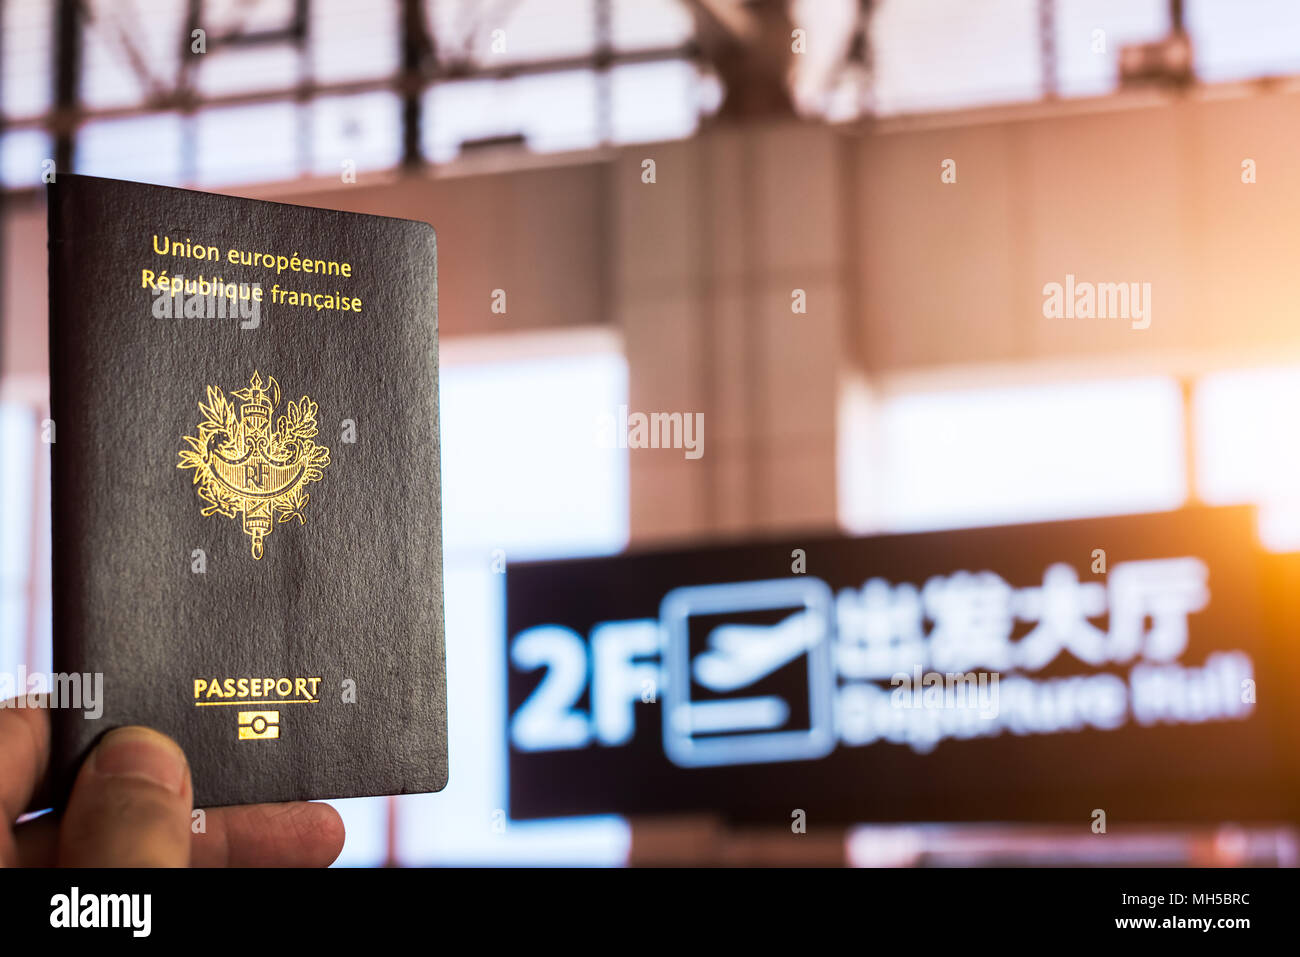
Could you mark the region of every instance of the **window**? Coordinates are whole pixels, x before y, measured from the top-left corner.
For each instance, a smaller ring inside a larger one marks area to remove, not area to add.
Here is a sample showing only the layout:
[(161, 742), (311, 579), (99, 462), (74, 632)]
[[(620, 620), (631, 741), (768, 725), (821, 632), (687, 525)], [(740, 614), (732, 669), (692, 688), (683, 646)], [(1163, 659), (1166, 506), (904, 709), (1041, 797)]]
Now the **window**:
[(0, 90), (4, 91), (0, 102), (5, 116), (11, 118), (40, 115), (48, 110), (52, 104), (53, 49), (52, 30), (53, 7), (49, 0), (7, 0), (0, 8)]
[(44, 131), (36, 129), (23, 129), (0, 135), (0, 185), (6, 188), (35, 186), (42, 182), (42, 165), (44, 161), (53, 157), (53, 148), (51, 139)]
[(1208, 82), (1239, 80), (1262, 76), (1291, 74), (1300, 70), (1300, 5), (1284, 0), (1187, 0), (1186, 24), (1192, 38), (1195, 67), (1198, 76)]
[(1042, 91), (1037, 3), (1029, 0), (985, 0), (979, 3), (950, 3), (945, 0), (885, 0), (878, 5), (870, 25), (874, 72), (872, 90), (878, 112), (885, 114), (962, 108), (980, 104), (1038, 99)]
[(626, 858), (629, 836), (622, 819), (608, 817), (550, 822), (506, 822), (504, 577), (493, 570), (493, 561), (503, 556), (509, 561), (608, 553), (624, 548), (627, 540), (627, 451), (600, 447), (596, 427), (598, 416), (627, 401), (627, 367), (615, 337), (584, 332), (521, 337), (508, 344), (452, 341), (443, 345), (441, 383), (446, 622), (449, 686), (449, 749), (455, 767), (446, 790), (438, 794), (397, 798), (401, 863), (622, 863)]
[[(198, 24), (206, 49), (195, 53), (185, 4), (88, 0), (82, 5), (78, 97), (84, 120), (73, 133), (75, 172), (176, 185), (218, 186), (390, 169), (400, 164), (405, 140), (403, 92), (393, 89), (403, 72), (404, 25), (397, 2), (357, 6), (349, 0), (313, 0), (301, 7), (290, 0), (204, 0)], [(585, 150), (606, 142), (636, 142), (687, 136), (695, 130), (708, 84), (688, 57), (694, 21), (681, 0), (534, 0), (491, 6), (465, 0), (427, 0), (423, 8), (430, 46), (422, 60), (420, 137), (424, 158), (438, 163), (456, 158), (467, 141), (519, 138), (532, 153)], [(11, 129), (0, 131), (0, 188), (25, 188), (41, 183), (42, 161), (54, 155), (55, 5), (49, 0), (15, 0), (0, 6), (1, 106)]]
[(0, 447), (6, 451), (0, 458), (0, 501), (5, 505), (0, 517), (0, 672), (12, 674), (22, 665), (29, 672), (47, 673), (50, 669), (49, 522), (48, 501), (38, 493), (48, 478), (48, 446), (40, 441), (40, 421), (36, 407), (20, 400), (0, 400)]
[(28, 663), (25, 645), (28, 613), (26, 597), (29, 570), (32, 475), (32, 459), (35, 443), (35, 420), (29, 409), (15, 402), (0, 403), (0, 444), (7, 452), (0, 460), (0, 499), (5, 505), (0, 526), (0, 672), (12, 673)]
[(1202, 378), (1195, 395), (1198, 495), (1210, 505), (1260, 504), (1260, 533), (1264, 546), (1279, 551), (1300, 551), (1300, 442), (1292, 417), (1283, 410), (1300, 408), (1300, 367), (1288, 366), (1274, 368), (1230, 370), (1213, 373)]
[(80, 170), (92, 175), (177, 186), (187, 180), (183, 170), (184, 140), (183, 118), (173, 113), (160, 113), (91, 122), (83, 128), (78, 141), (77, 165)]
[(897, 392), (875, 400), (862, 386), (847, 393), (842, 414), (841, 512), (845, 526), (855, 531), (907, 531), (1163, 510), (1182, 506), (1186, 493), (1181, 390), (1173, 379), (1143, 378), (971, 389)]
[(464, 142), (521, 134), (529, 149), (540, 152), (590, 148), (600, 141), (596, 119), (597, 77), (593, 70), (578, 70), (505, 79), (474, 79), (437, 84), (425, 96), (425, 153), (436, 162), (454, 159)]
[(1119, 86), (1119, 51), (1129, 44), (1154, 42), (1168, 35), (1170, 27), (1168, 0), (1056, 0), (1054, 45), (1057, 67), (1056, 81), (1060, 94), (1068, 96), (1096, 96), (1114, 92)]

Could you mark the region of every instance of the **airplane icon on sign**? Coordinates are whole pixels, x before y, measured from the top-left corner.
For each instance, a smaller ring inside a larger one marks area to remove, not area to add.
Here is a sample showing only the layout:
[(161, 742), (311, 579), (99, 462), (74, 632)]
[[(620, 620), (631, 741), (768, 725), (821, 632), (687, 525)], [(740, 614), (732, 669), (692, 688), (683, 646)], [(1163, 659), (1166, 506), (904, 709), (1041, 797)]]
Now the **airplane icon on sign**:
[[(794, 578), (676, 588), (665, 595), (660, 608), (666, 680), (662, 721), (665, 752), (674, 763), (686, 767), (812, 759), (829, 753), (834, 747), (831, 701), (834, 681), (830, 652), (833, 600), (829, 587), (820, 579)], [(800, 721), (783, 695), (745, 695), (743, 690), (802, 658), (807, 658), (807, 729), (799, 728)], [(705, 649), (692, 659), (689, 624), (691, 617), (787, 610), (793, 612), (770, 626), (729, 621), (711, 628)], [(718, 697), (693, 698), (692, 684)]]
[(692, 667), (697, 683), (715, 692), (733, 691), (751, 684), (798, 658), (823, 637), (825, 623), (806, 609), (795, 613), (773, 625), (724, 624), (713, 629), (708, 636), (709, 649), (697, 657)]

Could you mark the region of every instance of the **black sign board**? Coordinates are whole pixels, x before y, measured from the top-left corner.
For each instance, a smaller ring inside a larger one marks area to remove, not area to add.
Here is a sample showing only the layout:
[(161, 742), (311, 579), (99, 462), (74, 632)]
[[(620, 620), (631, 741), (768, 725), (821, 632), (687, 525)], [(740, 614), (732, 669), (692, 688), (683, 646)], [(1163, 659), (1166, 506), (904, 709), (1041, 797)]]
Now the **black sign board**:
[(788, 821), (798, 809), (810, 820), (1089, 823), (1102, 810), (1110, 826), (1129, 824), (1297, 820), (1293, 695), (1298, 675), (1282, 597), (1271, 592), (1251, 510), (1234, 507), (896, 536), (814, 538), (509, 566), (507, 576), (507, 737), (511, 817), (528, 819), (603, 812), (635, 815), (709, 811), (737, 821)]

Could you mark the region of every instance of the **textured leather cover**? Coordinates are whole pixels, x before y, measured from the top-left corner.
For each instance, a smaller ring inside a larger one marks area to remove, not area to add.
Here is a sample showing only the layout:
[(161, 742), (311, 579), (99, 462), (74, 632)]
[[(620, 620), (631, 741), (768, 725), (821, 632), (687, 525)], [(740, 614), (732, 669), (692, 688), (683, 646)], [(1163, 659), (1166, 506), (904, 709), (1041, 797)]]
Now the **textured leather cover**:
[[(437, 791), (447, 782), (438, 409), (435, 233), (423, 223), (62, 174), (48, 189), (53, 447), (55, 671), (104, 674), (104, 714), (98, 721), (71, 710), (55, 711), (55, 770), (61, 796), (95, 739), (115, 726), (144, 723), (175, 737), (188, 752), (197, 806)], [(297, 515), (281, 507), (256, 559), (239, 515), (204, 514), (194, 470), (179, 466), (190, 435), (215, 448), (233, 437), (198, 433), (211, 386), (220, 389), (244, 436), (257, 432), (232, 393), (248, 389), (256, 372), (276, 405), (265, 428), (281, 427), (304, 395), (316, 405), (316, 446), (329, 448), (329, 459)], [(141, 280), (145, 270), (262, 285), (260, 325), (236, 318), (158, 318), (154, 294)], [(239, 252), (350, 263), (351, 277), (243, 264)], [(361, 312), (273, 302), (271, 288), (360, 298)], [(218, 247), (217, 262), (156, 252), (155, 238)], [(278, 711), (277, 738), (239, 713)], [(275, 679), (268, 693), (238, 695), (240, 678)], [(214, 680), (236, 700), (206, 696)], [(241, 723), (258, 734), (240, 738)]]

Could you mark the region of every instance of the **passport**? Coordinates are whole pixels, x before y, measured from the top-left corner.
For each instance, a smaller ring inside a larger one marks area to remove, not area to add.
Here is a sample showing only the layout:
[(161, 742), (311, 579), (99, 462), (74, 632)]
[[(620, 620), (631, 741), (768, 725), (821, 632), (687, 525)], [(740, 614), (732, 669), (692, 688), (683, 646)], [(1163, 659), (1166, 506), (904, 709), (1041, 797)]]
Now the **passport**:
[(423, 223), (60, 173), (48, 188), (54, 619), (54, 672), (102, 678), (102, 716), (64, 708), (52, 711), (54, 785), (61, 800), (96, 739), (118, 725), (145, 724), (176, 738), (189, 757), (197, 806), (428, 792), (443, 789), (448, 777), (442, 565), (435, 232)]

